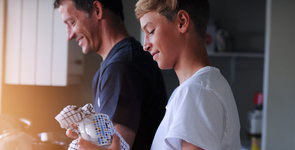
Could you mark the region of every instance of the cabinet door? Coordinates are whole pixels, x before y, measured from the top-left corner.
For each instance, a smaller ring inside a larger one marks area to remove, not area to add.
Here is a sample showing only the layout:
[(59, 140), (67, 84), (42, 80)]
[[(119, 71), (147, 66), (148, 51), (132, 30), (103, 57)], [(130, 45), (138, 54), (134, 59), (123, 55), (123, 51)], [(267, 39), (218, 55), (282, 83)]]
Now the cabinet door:
[(20, 51), (21, 49), (20, 56), (20, 84), (30, 85), (34, 85), (35, 83), (36, 61), (36, 49), (37, 43), (36, 45), (37, 35), (37, 0), (23, 0), (22, 14), (21, 25), (22, 23), (21, 30), (21, 46)]
[(40, 85), (65, 86), (69, 84), (79, 84), (80, 76), (83, 72), (83, 55), (81, 49), (74, 40), (74, 44), (70, 44), (67, 40), (66, 26), (63, 22), (58, 9), (54, 10), (53, 5), (54, 0), (7, 0), (7, 19), (6, 48), (5, 81), (8, 84), (35, 85)]
[(38, 9), (38, 26), (37, 33), (38, 37), (37, 42), (37, 47), (36, 74), (36, 84), (39, 85), (51, 85), (51, 77), (52, 77), (51, 73), (52, 67), (52, 53), (53, 45), (52, 47), (53, 41), (53, 24), (54, 8), (48, 6), (52, 6), (53, 2), (53, 0), (39, 0)]
[(58, 10), (55, 10), (54, 13), (54, 17), (53, 38), (53, 42), (52, 61), (52, 85), (59, 86), (63, 86), (67, 85), (67, 73), (68, 53), (68, 44), (66, 32), (66, 27), (62, 20), (61, 16)]
[(20, 70), (20, 59), (21, 39), (21, 25), (20, 27), (21, 22), (22, 4), (22, 0), (8, 0), (7, 3), (7, 11), (6, 38), (6, 54), (5, 59), (6, 57), (5, 70), (5, 82), (8, 84), (19, 84)]
[[(54, 0), (7, 0), (7, 17), (6, 50), (5, 79), (6, 84), (36, 85), (40, 85), (65, 86), (71, 83), (68, 81), (74, 81), (72, 83), (77, 84), (83, 69), (83, 56), (80, 50), (77, 54), (78, 47), (77, 43), (69, 50), (69, 43), (67, 40), (66, 26), (63, 22), (58, 9), (54, 10), (53, 5)], [(71, 57), (72, 64), (69, 61), (69, 55), (75, 57)]]

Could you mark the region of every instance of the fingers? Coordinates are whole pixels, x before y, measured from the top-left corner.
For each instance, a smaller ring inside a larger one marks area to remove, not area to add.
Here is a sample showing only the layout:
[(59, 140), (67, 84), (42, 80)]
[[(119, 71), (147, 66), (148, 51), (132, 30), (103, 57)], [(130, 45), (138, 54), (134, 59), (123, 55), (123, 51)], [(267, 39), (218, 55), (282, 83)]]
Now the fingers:
[(92, 143), (86, 140), (85, 140), (81, 137), (80, 136), (78, 143), (78, 150), (107, 150), (107, 149), (100, 147), (99, 146)]
[(114, 134), (113, 137), (112, 143), (111, 146), (110, 146), (106, 148), (101, 147), (90, 142), (86, 140), (84, 140), (81, 136), (79, 139), (78, 143), (79, 147), (78, 145), (78, 150), (121, 150), (120, 139), (118, 136), (119, 135)]
[(66, 132), (66, 135), (70, 138), (76, 139), (80, 137), (79, 136), (76, 132), (74, 132), (70, 129), (69, 128)]
[(116, 133), (115, 135), (114, 133), (111, 146), (111, 150), (121, 150), (120, 138), (119, 137)]
[(74, 123), (72, 125), (74, 128), (78, 130), (78, 125)]
[[(75, 131), (74, 133), (72, 129), (67, 129), (66, 134), (68, 137), (75, 139), (79, 138), (79, 136)], [(77, 124), (73, 123), (75, 124), (72, 124), (73, 127), (78, 130), (78, 128)]]

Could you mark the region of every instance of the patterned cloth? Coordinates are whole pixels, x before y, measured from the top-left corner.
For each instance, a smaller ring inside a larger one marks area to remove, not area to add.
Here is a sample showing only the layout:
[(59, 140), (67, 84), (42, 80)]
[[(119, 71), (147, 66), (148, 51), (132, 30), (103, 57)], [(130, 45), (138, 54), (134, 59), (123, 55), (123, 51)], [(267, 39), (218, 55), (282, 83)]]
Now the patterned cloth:
[[(59, 123), (61, 127), (61, 128), (70, 129), (80, 135), (80, 132), (73, 127), (72, 124), (74, 123), (76, 124), (81, 121), (89, 115), (94, 114), (95, 114), (92, 104), (87, 104), (81, 108), (74, 105), (69, 105), (62, 110), (55, 118)], [(114, 128), (114, 133), (118, 135), (120, 138), (121, 150), (129, 150), (130, 148), (128, 144), (123, 138), (118, 131)], [(77, 150), (78, 146), (78, 139), (74, 139), (69, 146), (68, 150)]]

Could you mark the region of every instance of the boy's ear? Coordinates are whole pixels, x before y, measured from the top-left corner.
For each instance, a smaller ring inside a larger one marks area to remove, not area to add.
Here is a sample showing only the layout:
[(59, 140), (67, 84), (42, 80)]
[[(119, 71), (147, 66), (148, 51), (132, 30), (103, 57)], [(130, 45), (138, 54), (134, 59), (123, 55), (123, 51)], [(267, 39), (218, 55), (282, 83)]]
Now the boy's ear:
[(189, 14), (184, 10), (180, 10), (177, 14), (176, 18), (178, 21), (178, 29), (181, 33), (185, 33), (187, 30), (190, 22), (188, 21), (190, 21)]
[(103, 18), (102, 17), (103, 12), (102, 5), (99, 1), (94, 1), (93, 4), (93, 9), (94, 13), (93, 14), (99, 19)]

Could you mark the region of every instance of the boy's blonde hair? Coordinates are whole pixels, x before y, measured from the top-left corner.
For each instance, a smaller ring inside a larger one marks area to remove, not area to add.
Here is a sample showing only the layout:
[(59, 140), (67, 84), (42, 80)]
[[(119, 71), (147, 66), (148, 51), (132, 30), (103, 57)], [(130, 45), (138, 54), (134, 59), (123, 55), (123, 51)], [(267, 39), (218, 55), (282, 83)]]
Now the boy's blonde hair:
[(172, 22), (175, 18), (179, 10), (185, 10), (189, 15), (193, 22), (199, 36), (205, 39), (206, 35), (206, 31), (210, 16), (210, 6), (208, 0), (140, 0), (136, 3), (135, 14), (138, 20), (146, 13), (154, 11), (162, 15)]

